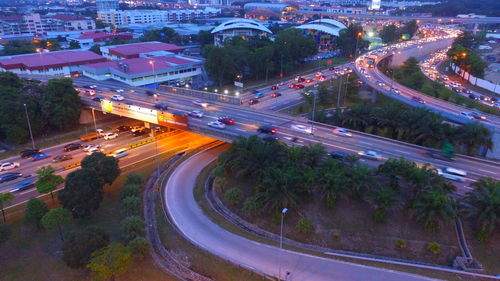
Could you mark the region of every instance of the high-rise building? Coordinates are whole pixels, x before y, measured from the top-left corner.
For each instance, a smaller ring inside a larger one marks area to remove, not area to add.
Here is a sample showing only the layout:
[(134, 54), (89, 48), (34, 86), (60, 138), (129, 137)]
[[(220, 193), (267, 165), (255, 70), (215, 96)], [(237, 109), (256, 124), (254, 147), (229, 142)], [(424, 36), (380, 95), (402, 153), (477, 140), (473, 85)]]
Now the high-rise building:
[(118, 0), (96, 0), (97, 11), (103, 11), (118, 10), (119, 6)]
[(381, 0), (372, 0), (369, 8), (372, 10), (379, 10), (381, 6)]

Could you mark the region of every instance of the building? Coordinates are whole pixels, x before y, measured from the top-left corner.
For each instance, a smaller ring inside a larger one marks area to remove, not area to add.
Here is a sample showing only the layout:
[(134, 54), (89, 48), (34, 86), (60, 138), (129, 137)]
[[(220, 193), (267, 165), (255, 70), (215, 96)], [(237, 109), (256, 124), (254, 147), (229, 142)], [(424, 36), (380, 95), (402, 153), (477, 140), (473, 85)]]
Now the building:
[(277, 19), (281, 18), (281, 16), (293, 11), (295, 11), (300, 8), (296, 5), (284, 3), (273, 3), (257, 2), (255, 3), (246, 3), (244, 6), (245, 16), (246, 18), (269, 19)]
[(99, 12), (101, 11), (118, 10), (119, 6), (119, 1), (117, 0), (96, 0), (97, 11)]
[(371, 0), (370, 6), (369, 9), (372, 10), (379, 10), (381, 6), (381, 0)]
[(31, 14), (19, 15), (0, 16), (0, 36), (7, 35), (12, 35), (28, 33), (41, 34), (54, 31), (73, 30), (78, 30), (95, 29), (95, 22), (91, 18), (62, 14), (50, 16), (42, 16), (36, 13)]
[(97, 45), (102, 45), (112, 40), (117, 39), (129, 40), (133, 39), (133, 33), (120, 33), (98, 32), (82, 32), (80, 36), (74, 37), (68, 37), (67, 40), (70, 41), (75, 41), (79, 43), (80, 47), (86, 49), (90, 48), (94, 45), (99, 44)]
[(211, 33), (214, 35), (214, 44), (217, 46), (223, 46), (226, 39), (236, 37), (240, 37), (245, 38), (258, 36), (261, 37), (266, 37), (272, 34), (272, 33), (268, 28), (257, 22), (252, 20), (239, 18), (227, 21), (214, 28)]
[(59, 21), (61, 26), (63, 27), (62, 30), (92, 30), (96, 28), (96, 26), (95, 21), (90, 18), (66, 14), (59, 14), (49, 17), (55, 21)]
[(72, 50), (67, 51), (58, 51), (54, 52), (20, 55), (0, 57), (0, 71), (9, 71), (18, 74), (54, 75), (75, 75), (81, 71), (81, 65), (103, 62), (107, 59), (90, 51)]
[(298, 29), (301, 29), (304, 35), (310, 37), (314, 38), (318, 44), (320, 50), (329, 50), (333, 48), (334, 41), (333, 43), (334, 38), (338, 36), (341, 29), (347, 28), (345, 25), (335, 20), (329, 19), (319, 19), (294, 27)]
[(140, 24), (169, 23), (168, 22), (186, 21), (214, 17), (220, 14), (221, 10), (220, 8), (207, 7), (203, 9), (181, 9), (159, 10), (112, 10), (98, 11), (98, 17), (103, 23), (110, 24), (117, 26)]
[(100, 47), (104, 56), (111, 60), (110, 61), (86, 65), (82, 67), (84, 76), (97, 80), (113, 79), (132, 86), (141, 86), (153, 84), (164, 83), (174, 84), (178, 82), (187, 83), (195, 76), (201, 74), (201, 70), (204, 62), (203, 59), (181, 55), (182, 48), (174, 45), (157, 42), (142, 43)]

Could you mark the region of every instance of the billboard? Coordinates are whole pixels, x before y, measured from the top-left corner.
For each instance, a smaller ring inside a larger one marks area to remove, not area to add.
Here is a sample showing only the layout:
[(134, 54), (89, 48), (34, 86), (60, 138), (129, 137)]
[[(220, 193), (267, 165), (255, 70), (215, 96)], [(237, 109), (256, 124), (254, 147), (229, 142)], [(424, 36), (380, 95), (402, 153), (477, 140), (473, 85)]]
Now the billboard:
[(157, 110), (140, 107), (111, 101), (107, 100), (101, 100), (101, 106), (103, 113), (109, 113), (134, 119), (152, 123), (158, 123), (158, 114)]
[(188, 121), (187, 116), (184, 115), (174, 114), (166, 112), (158, 112), (157, 115), (158, 119), (155, 123), (159, 124), (160, 126), (164, 126), (183, 130), (187, 130), (188, 128)]

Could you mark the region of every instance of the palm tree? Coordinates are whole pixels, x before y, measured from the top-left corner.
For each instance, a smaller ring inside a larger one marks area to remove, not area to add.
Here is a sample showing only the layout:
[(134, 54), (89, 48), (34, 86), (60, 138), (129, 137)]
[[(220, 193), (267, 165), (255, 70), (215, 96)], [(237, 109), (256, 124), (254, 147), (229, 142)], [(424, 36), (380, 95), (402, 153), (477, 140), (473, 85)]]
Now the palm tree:
[(441, 190), (434, 188), (421, 193), (417, 196), (412, 208), (417, 221), (423, 224), (425, 230), (429, 232), (435, 232), (438, 228), (440, 223), (449, 221), (456, 216), (456, 211), (454, 208), (453, 203), (451, 198)]
[(493, 147), (493, 143), (491, 139), (491, 132), (485, 127), (478, 123), (468, 123), (461, 126), (457, 127), (456, 131), (457, 139), (454, 141), (459, 145), (465, 146), (465, 152), (469, 155), (473, 155), (477, 151), (479, 147), (484, 147), (491, 150)]
[(486, 240), (491, 234), (500, 222), (500, 182), (491, 178), (482, 178), (472, 184), (475, 188), (474, 190), (467, 193), (464, 200), (463, 209), (466, 216), (475, 219), (478, 230), (478, 238), (481, 240)]
[(281, 169), (272, 167), (265, 171), (259, 188), (260, 190), (258, 197), (263, 200), (263, 204), (264, 208), (272, 210), (280, 209), (285, 207), (292, 208), (297, 206), (301, 198), (305, 198), (307, 194), (301, 187), (299, 184), (300, 180), (297, 170), (291, 167), (285, 167)]
[(359, 105), (353, 105), (347, 110), (342, 113), (340, 117), (340, 121), (341, 125), (357, 130), (363, 131), (370, 125), (370, 121), (368, 117), (372, 116), (373, 107), (371, 105), (361, 104)]
[(370, 193), (369, 201), (375, 209), (373, 214), (376, 221), (379, 222), (385, 222), (387, 215), (387, 210), (394, 206), (397, 201), (397, 197), (395, 192), (392, 188), (386, 187), (379, 187)]
[(365, 165), (358, 164), (351, 167), (348, 171), (348, 178), (347, 183), (349, 188), (351, 192), (351, 195), (357, 198), (361, 198), (366, 191), (370, 190), (373, 183), (373, 177), (371, 168)]
[(346, 184), (348, 179), (343, 168), (341, 167), (337, 167), (332, 169), (331, 167), (326, 167), (320, 171), (322, 176), (320, 179), (318, 186), (321, 193), (322, 198), (326, 201), (327, 206), (331, 208), (334, 204), (337, 199), (345, 194), (346, 189), (347, 185)]
[(305, 167), (315, 167), (319, 165), (322, 161), (326, 154), (325, 147), (320, 143), (316, 143), (316, 144), (305, 147), (304, 148), (304, 153), (302, 163), (303, 163)]

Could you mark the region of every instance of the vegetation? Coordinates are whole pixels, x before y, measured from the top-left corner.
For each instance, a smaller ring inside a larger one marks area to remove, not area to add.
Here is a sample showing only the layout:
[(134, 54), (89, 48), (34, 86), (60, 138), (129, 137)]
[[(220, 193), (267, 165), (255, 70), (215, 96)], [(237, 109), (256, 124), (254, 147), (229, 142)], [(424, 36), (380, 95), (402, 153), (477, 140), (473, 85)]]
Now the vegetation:
[(39, 193), (43, 194), (50, 193), (53, 200), (54, 200), (53, 194), (52, 192), (60, 185), (65, 182), (62, 176), (54, 174), (55, 170), (52, 166), (48, 165), (49, 166), (44, 166), (38, 169), (36, 172), (39, 176), (36, 183), (36, 188)]
[(226, 191), (224, 195), (225, 200), (231, 204), (235, 205), (240, 203), (243, 199), (243, 194), (241, 190), (241, 189), (234, 187), (236, 188), (232, 188)]
[(59, 192), (58, 197), (62, 206), (71, 211), (74, 218), (87, 218), (91, 216), (92, 212), (98, 209), (103, 197), (103, 185), (101, 179), (95, 170), (91, 169), (79, 169), (79, 170), (72, 172), (66, 177), (65, 188)]
[(5, 205), (9, 204), (15, 197), (13, 194), (9, 193), (0, 193), (0, 206), (2, 213), (4, 224), (6, 221), (4, 209)]
[(110, 240), (109, 235), (101, 229), (91, 226), (77, 232), (72, 233), (62, 246), (62, 258), (68, 266), (75, 268), (83, 267), (87, 264), (93, 252), (100, 248), (104, 247), (109, 244)]
[(49, 211), (42, 217), (41, 222), (44, 227), (45, 228), (49, 230), (53, 229), (57, 227), (61, 240), (64, 241), (63, 231), (62, 230), (61, 226), (64, 225), (68, 224), (71, 220), (71, 212), (66, 209), (62, 208), (54, 208)]
[(104, 153), (98, 152), (85, 157), (81, 162), (81, 168), (95, 171), (103, 183), (104, 184), (112, 184), (115, 179), (120, 175), (121, 171), (118, 164), (118, 159), (112, 156), (106, 156)]
[(411, 20), (404, 25), (400, 28), (393, 24), (386, 26), (385, 25), (379, 34), (380, 37), (384, 43), (389, 44), (394, 43), (400, 40), (402, 35), (404, 34), (408, 34), (409, 36), (408, 40), (409, 39), (413, 37), (416, 33), (418, 29), (418, 26), (416, 21), (415, 20)]
[(485, 69), (486, 69), (487, 65), (475, 50), (471, 48), (473, 46), (473, 42), (474, 38), (470, 39), (466, 37), (468, 35), (463, 35), (457, 38), (452, 46), (447, 53), (448, 58), (455, 64), (472, 75), (476, 77), (483, 78)]
[(142, 218), (138, 216), (130, 216), (121, 221), (121, 229), (123, 233), (123, 236), (126, 241), (130, 241), (136, 238), (144, 235), (145, 229), (144, 229), (146, 225)]
[(445, 16), (454, 17), (460, 14), (465, 14), (474, 13), (482, 15), (491, 16), (498, 16), (498, 12), (500, 9), (500, 3), (495, 0), (488, 0), (476, 1), (472, 2), (468, 0), (446, 0), (448, 1), (441, 2), (434, 5), (426, 5), (420, 6), (410, 7), (405, 10), (406, 13), (420, 12), (427, 13), (432, 13), (433, 16)]
[(94, 252), (88, 265), (87, 266), (93, 274), (96, 280), (106, 280), (115, 281), (115, 276), (127, 271), (132, 262), (132, 257), (130, 249), (126, 246), (120, 243), (113, 243), (109, 245)]
[(72, 79), (51, 79), (47, 84), (43, 84), (39, 81), (35, 80), (22, 80), (16, 74), (9, 72), (1, 72), (0, 77), (0, 140), (13, 144), (19, 144), (29, 140), (29, 133), (25, 111), (26, 110), (30, 120), (34, 137), (47, 133), (47, 131), (66, 131), (75, 127), (78, 123), (81, 110), (81, 106), (77, 91), (73, 88)]
[(170, 43), (178, 45), (183, 45), (187, 43), (188, 39), (188, 37), (179, 35), (175, 30), (169, 27), (165, 27), (161, 29), (157, 29), (149, 30), (145, 31), (143, 35), (140, 39), (141, 41), (145, 42), (154, 41), (158, 41), (166, 43)]
[(131, 250), (133, 258), (142, 259), (146, 257), (150, 252), (152, 247), (149, 241), (143, 237), (137, 237), (128, 243), (130, 244), (128, 244)]
[(339, 31), (339, 36), (334, 39), (335, 44), (342, 54), (348, 57), (351, 57), (361, 50), (366, 49), (369, 45), (369, 41), (362, 39), (363, 29), (362, 25), (356, 24), (350, 24), (347, 29), (343, 29)]
[(16, 40), (10, 41), (5, 45), (3, 50), (0, 52), (2, 56), (15, 55), (34, 53), (41, 50), (46, 49), (50, 51), (56, 51), (61, 49), (58, 39), (50, 39), (48, 40)]
[(25, 224), (39, 228), (41, 227), (41, 220), (44, 215), (48, 212), (48, 207), (46, 203), (37, 198), (30, 198), (27, 203), (26, 210), (24, 216), (24, 220)]
[(427, 250), (436, 255), (440, 253), (441, 251), (441, 247), (439, 243), (435, 242), (429, 242), (427, 246)]

